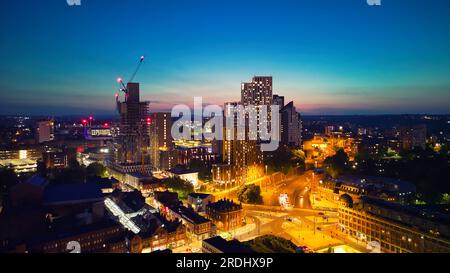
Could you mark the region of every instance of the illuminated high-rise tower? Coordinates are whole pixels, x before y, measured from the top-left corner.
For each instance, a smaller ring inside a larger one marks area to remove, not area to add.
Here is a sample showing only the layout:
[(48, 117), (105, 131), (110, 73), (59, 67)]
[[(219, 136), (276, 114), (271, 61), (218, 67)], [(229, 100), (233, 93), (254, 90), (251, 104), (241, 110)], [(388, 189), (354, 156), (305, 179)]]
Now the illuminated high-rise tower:
[(273, 81), (271, 76), (254, 76), (251, 83), (241, 83), (241, 102), (244, 106), (253, 105), (265, 105), (269, 106), (272, 105)]

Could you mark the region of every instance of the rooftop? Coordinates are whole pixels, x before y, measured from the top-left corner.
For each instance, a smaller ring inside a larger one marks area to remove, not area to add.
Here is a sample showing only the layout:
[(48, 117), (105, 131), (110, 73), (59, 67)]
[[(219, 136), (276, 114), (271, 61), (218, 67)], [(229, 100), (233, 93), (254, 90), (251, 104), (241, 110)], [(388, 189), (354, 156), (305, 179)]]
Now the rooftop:
[(398, 179), (386, 177), (365, 176), (349, 175), (345, 175), (347, 176), (342, 176), (336, 179), (330, 179), (335, 182), (360, 188), (366, 188), (372, 186), (379, 188), (383, 188), (385, 190), (399, 192), (411, 193), (416, 192), (416, 187), (412, 183)]
[(154, 194), (155, 200), (156, 200), (165, 206), (176, 206), (180, 204), (180, 202), (178, 198), (178, 194), (176, 192), (164, 191), (165, 192), (156, 191)]
[(177, 175), (181, 175), (188, 174), (196, 173), (198, 172), (190, 169), (179, 167), (180, 168), (176, 167), (174, 168), (169, 170), (170, 173)]
[[(359, 198), (366, 204), (373, 205), (384, 208), (394, 211), (403, 213), (430, 221), (442, 223), (446, 225), (450, 226), (450, 216), (441, 212), (432, 210), (428, 207), (414, 206), (403, 205), (398, 203), (389, 202), (381, 199), (364, 196)], [(391, 216), (394, 217), (394, 215)]]
[(250, 247), (247, 246), (236, 240), (227, 241), (221, 237), (220, 236), (216, 236), (205, 240), (203, 242), (208, 244), (214, 247), (224, 253), (253, 253), (253, 252)]
[(48, 185), (48, 183), (49, 183), (47, 179), (39, 175), (34, 175), (25, 182), (27, 183), (34, 186), (39, 187), (44, 187)]
[(191, 193), (187, 196), (194, 198), (204, 199), (210, 197), (211, 195), (212, 194), (198, 193)]
[(241, 204), (237, 204), (230, 200), (226, 199), (223, 199), (218, 201), (217, 202), (208, 204), (207, 207), (218, 211), (235, 211), (243, 209)]
[(189, 208), (183, 206), (179, 206), (172, 209), (175, 212), (179, 214), (184, 218), (189, 221), (195, 224), (200, 224), (209, 222), (211, 221), (202, 216), (196, 213), (196, 212)]
[(44, 193), (44, 203), (49, 204), (79, 203), (102, 201), (103, 197), (100, 185), (97, 183), (81, 183), (79, 184), (73, 184), (51, 185), (47, 186)]

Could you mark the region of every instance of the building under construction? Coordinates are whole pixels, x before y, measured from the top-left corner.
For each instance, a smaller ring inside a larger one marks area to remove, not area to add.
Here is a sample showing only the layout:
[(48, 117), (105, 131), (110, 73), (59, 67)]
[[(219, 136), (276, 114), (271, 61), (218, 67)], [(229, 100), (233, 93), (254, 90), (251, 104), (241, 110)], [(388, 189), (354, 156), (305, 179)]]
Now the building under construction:
[[(110, 166), (114, 176), (136, 173), (147, 174), (151, 174), (149, 151), (149, 143), (150, 145), (149, 132), (150, 121), (149, 112), (149, 102), (140, 102), (140, 94), (139, 83), (133, 83), (129, 82), (122, 90), (125, 94), (125, 100), (120, 102), (118, 94), (116, 97), (117, 109), (120, 115), (119, 134), (115, 137), (114, 142), (113, 157)], [(118, 174), (114, 175), (115, 171)]]

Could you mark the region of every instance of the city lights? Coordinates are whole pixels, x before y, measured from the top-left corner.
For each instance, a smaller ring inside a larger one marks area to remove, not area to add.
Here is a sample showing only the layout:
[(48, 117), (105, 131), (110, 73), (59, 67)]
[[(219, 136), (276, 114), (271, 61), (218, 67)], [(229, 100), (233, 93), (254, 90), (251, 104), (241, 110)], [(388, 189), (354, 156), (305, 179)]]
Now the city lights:
[[(24, 260), (38, 253), (65, 253), (72, 258), (65, 266), (84, 273), (92, 265), (78, 260), (92, 253), (123, 253), (103, 262), (102, 255), (95, 258), (100, 272), (109, 271), (108, 266), (126, 265), (128, 271), (138, 271), (133, 266), (146, 266), (142, 270), (192, 272), (295, 272), (308, 270), (307, 263), (311, 261), (313, 271), (355, 270), (378, 265), (381, 272), (394, 264), (382, 260), (398, 254), (450, 253), (450, 39), (450, 1), (352, 1), (219, 1), (60, 1), (4, 1), (0, 14), (2, 20), (1, 39), (0, 122), (0, 254), (23, 253), (12, 270), (25, 263), (41, 269), (65, 269), (45, 260), (42, 266)], [(397, 262), (403, 272), (414, 262), (445, 270), (446, 257), (437, 255), (444, 265), (420, 261), (420, 255)], [(354, 261), (364, 261), (361, 268)]]

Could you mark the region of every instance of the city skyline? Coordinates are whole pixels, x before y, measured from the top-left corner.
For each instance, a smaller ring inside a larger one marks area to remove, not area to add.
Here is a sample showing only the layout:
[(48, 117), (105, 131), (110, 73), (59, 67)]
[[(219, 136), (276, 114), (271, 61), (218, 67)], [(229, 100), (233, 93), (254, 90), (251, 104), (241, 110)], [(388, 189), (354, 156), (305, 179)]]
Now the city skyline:
[(181, 1), (136, 1), (131, 5), (126, 5), (121, 1), (83, 1), (81, 6), (68, 6), (65, 0), (55, 0), (42, 3), (23, 1), (3, 5), (1, 13), (0, 54), (3, 64), (0, 71), (0, 114), (53, 115), (83, 114), (88, 115), (113, 114), (115, 110), (114, 95), (120, 86), (114, 80), (118, 77), (129, 78), (140, 55), (145, 55), (147, 59), (135, 81), (140, 82), (143, 99), (151, 101), (150, 111), (169, 111), (174, 104), (192, 104), (194, 96), (202, 96), (205, 103), (222, 105), (228, 101), (239, 101), (241, 84), (256, 75), (273, 75), (274, 94), (284, 95), (287, 101), (293, 100), (298, 110), (303, 114), (442, 114), (450, 114), (450, 56), (447, 49), (450, 45), (450, 19), (444, 16), (450, 5), (447, 0), (409, 1), (407, 7), (403, 1), (384, 1), (380, 7), (368, 6), (365, 0), (348, 2), (314, 1), (254, 1), (218, 3), (203, 1), (185, 3)]

